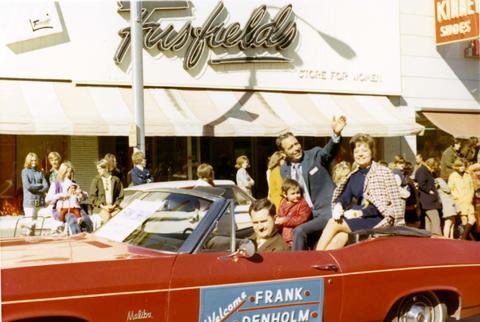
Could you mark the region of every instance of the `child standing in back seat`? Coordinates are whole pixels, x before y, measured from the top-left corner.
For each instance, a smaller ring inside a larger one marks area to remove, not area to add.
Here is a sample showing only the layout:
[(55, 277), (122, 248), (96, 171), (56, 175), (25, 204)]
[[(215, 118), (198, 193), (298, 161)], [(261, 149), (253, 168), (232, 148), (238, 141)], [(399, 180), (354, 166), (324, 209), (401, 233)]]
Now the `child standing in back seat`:
[(279, 207), (275, 221), (276, 225), (283, 228), (282, 232), (282, 236), (286, 243), (291, 247), (293, 240), (293, 229), (299, 225), (304, 223), (309, 220), (312, 214), (311, 209), (303, 196), (303, 192), (298, 181), (291, 179), (285, 179), (282, 186), (283, 198)]

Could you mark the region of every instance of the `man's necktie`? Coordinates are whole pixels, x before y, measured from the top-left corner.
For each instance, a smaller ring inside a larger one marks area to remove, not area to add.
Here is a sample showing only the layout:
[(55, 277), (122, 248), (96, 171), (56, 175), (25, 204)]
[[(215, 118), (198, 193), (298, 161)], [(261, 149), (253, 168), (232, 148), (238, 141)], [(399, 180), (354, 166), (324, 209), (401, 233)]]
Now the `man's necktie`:
[[(293, 172), (294, 174), (293, 179), (300, 183), (301, 185), (303, 184), (302, 175), (299, 162), (294, 164), (292, 164)], [(305, 188), (304, 186), (303, 188)]]

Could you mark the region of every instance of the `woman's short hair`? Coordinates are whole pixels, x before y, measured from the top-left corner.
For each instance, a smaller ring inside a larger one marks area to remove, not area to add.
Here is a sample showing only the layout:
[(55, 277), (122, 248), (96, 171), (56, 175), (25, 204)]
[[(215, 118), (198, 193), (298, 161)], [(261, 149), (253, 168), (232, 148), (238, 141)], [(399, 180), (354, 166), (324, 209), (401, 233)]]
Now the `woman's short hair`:
[(261, 198), (263, 199), (258, 199), (253, 202), (252, 203), (249, 208), (249, 213), (251, 217), (252, 210), (253, 211), (257, 212), (263, 209), (267, 209), (270, 216), (273, 217), (276, 215), (276, 208), (274, 204), (267, 198)]
[(247, 156), (246, 155), (242, 155), (238, 157), (237, 156), (235, 167), (236, 169), (240, 169), (241, 168), (243, 163), (245, 162), (249, 162), (249, 160)]
[(452, 166), (452, 167), (454, 170), (458, 170), (462, 166), (466, 168), (468, 164), (467, 160), (463, 158), (457, 158), (454, 162)]
[(32, 152), (30, 152), (26, 155), (24, 165), (25, 168), (31, 168), (31, 161), (33, 158), (37, 159), (37, 162), (39, 162), (39, 159), (37, 154)]
[(280, 163), (280, 162), (285, 159), (285, 155), (283, 152), (279, 151), (275, 151), (270, 157), (269, 159), (267, 168), (271, 170), (272, 169), (281, 164)]
[(61, 160), (61, 157), (59, 153), (54, 151), (53, 151), (48, 154), (48, 160)]
[(63, 181), (65, 179), (67, 171), (70, 169), (71, 169), (72, 173), (72, 178), (75, 171), (73, 165), (70, 161), (64, 161), (60, 166), (58, 171), (57, 178), (59, 181)]
[(213, 167), (209, 164), (205, 163), (201, 163), (197, 168), (197, 177), (200, 179), (208, 179), (213, 177)]
[(375, 160), (376, 156), (376, 148), (375, 141), (372, 136), (369, 135), (364, 133), (360, 133), (355, 135), (349, 141), (352, 153), (353, 153), (354, 150), (357, 144), (366, 144), (369, 148), (371, 151), (372, 155), (372, 159)]
[(145, 158), (145, 154), (141, 151), (137, 151), (132, 154), (132, 161), (134, 165), (141, 164), (142, 162)]
[(300, 185), (297, 181), (293, 179), (288, 178), (284, 180), (282, 186), (282, 191), (285, 195), (290, 189), (300, 189), (300, 191), (303, 197), (303, 191)]

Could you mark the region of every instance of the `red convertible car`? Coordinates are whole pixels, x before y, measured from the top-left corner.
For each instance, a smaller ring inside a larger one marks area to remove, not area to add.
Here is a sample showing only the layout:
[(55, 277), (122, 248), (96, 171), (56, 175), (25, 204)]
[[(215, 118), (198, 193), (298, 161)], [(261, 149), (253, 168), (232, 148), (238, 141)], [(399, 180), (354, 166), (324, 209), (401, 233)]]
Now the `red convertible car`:
[(235, 220), (233, 203), (221, 196), (221, 190), (204, 188), (196, 190), (168, 189), (150, 190), (138, 195), (125, 209), (93, 234), (81, 234), (67, 238), (29, 237), (1, 240), (1, 273), (2, 321), (133, 321), (208, 322), (227, 321), (250, 322), (272, 321), (295, 322), (305, 321), (348, 322), (375, 321), (444, 321), (450, 317), (457, 319), (480, 315), (480, 244), (475, 242), (432, 238), (422, 231), (406, 228), (364, 231), (352, 236), (352, 242), (341, 250), (319, 251), (255, 253), (252, 242), (248, 238), (252, 232), (251, 227), (240, 229)]

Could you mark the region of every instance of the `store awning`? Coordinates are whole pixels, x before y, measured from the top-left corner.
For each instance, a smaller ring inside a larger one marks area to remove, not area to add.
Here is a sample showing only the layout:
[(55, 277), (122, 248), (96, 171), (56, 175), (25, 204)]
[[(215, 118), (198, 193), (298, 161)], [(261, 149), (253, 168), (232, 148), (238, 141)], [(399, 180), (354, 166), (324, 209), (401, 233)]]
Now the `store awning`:
[(452, 136), (461, 138), (478, 137), (480, 138), (480, 112), (440, 112), (422, 111), (423, 115), (427, 118), (436, 126), (440, 129), (452, 135)]
[[(415, 134), (422, 131), (423, 127), (406, 117), (383, 96), (343, 95), (267, 92), (190, 89), (170, 89), (148, 88), (144, 92), (146, 136), (275, 136), (288, 130), (299, 136), (331, 136), (330, 121), (334, 115), (346, 115), (348, 122), (343, 134), (348, 137), (361, 131), (375, 136), (399, 136)], [(0, 134), (35, 134), (117, 136), (128, 136), (128, 124), (133, 121), (133, 96), (131, 88), (84, 86), (76, 86), (69, 82), (53, 82), (0, 80)]]

